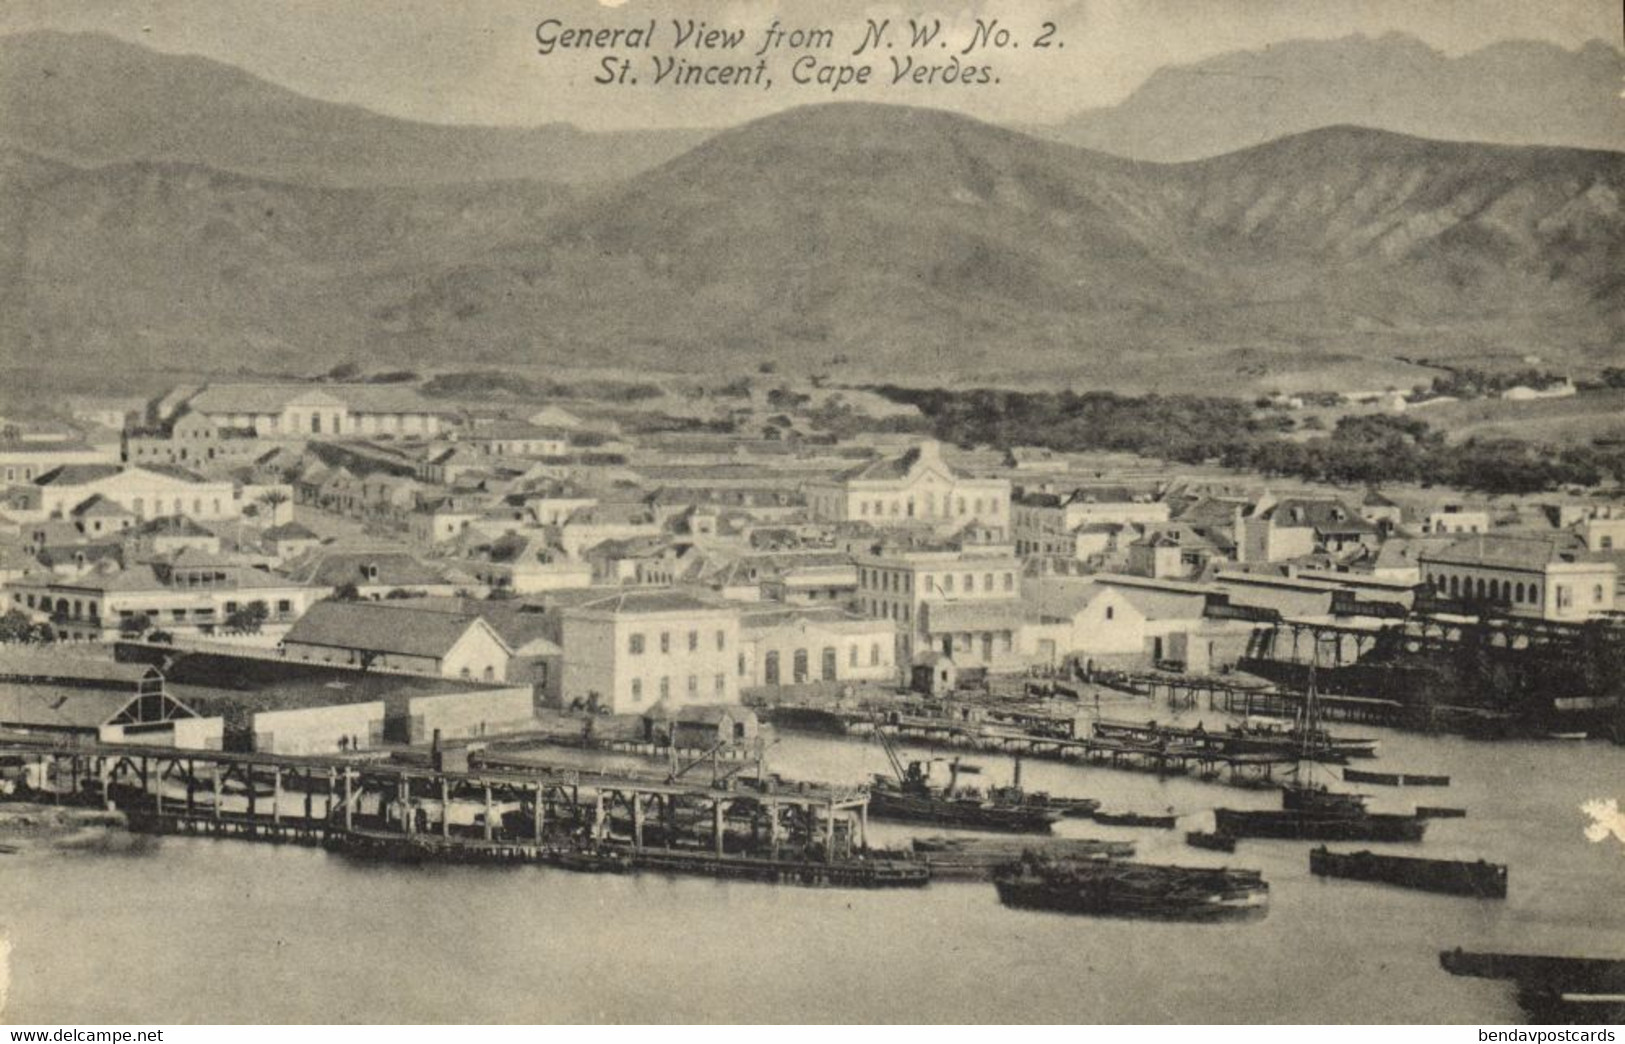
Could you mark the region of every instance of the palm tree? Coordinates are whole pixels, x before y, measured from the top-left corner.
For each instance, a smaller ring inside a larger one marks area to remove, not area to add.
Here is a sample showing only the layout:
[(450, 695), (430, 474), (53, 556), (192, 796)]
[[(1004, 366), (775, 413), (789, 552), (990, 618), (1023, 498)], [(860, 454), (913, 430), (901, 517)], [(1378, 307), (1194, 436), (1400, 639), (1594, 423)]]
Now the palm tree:
[(259, 495), (257, 502), (266, 506), (272, 522), (275, 522), (277, 510), (281, 505), (288, 503), (291, 499), (288, 494), (278, 489), (269, 489)]

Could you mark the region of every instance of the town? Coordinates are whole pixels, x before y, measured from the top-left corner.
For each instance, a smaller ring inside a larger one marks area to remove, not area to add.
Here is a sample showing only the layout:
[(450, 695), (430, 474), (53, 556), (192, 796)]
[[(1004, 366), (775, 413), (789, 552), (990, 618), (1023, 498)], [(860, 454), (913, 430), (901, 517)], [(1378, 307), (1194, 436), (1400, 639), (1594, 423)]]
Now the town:
[[(73, 398), (61, 409), (7, 420), (0, 461), (6, 481), (0, 566), (0, 769), (12, 798), (116, 811), (131, 831), (319, 844), (361, 859), (531, 862), (590, 872), (638, 870), (868, 888), (993, 879), (1006, 904), (1092, 912), (1197, 919), (1261, 912), (1269, 887), (1257, 872), (1131, 863), (1133, 840), (1036, 836), (1016, 847), (974, 836), (872, 840), (870, 818), (1040, 836), (1066, 816), (1114, 829), (1172, 827), (1181, 815), (1104, 809), (1098, 799), (1023, 789), (1023, 759), (1210, 784), (1215, 830), (1190, 832), (1188, 845), (1231, 852), (1241, 837), (1417, 842), (1430, 820), (1469, 814), (1455, 805), (1369, 813), (1364, 797), (1303, 782), (1302, 767), (1376, 756), (1377, 740), (1331, 734), (1332, 723), (1478, 738), (1625, 740), (1618, 667), (1625, 506), (1599, 489), (1512, 498), (1412, 483), (1346, 486), (1116, 452), (952, 443), (906, 400), (758, 374), (711, 396), (605, 382), (589, 395), (528, 395), (525, 382), (488, 373), (370, 379), (350, 365), (318, 378), (183, 385), (149, 398)], [(1335, 853), (1312, 852), (1311, 872), (1484, 897), (1507, 895), (1506, 865)], [(881, 744), (892, 769), (870, 781), (789, 779), (774, 763), (796, 734)], [(961, 756), (1015, 758), (1011, 785), (965, 786)], [(1346, 769), (1345, 783), (1448, 786), (1449, 775)], [(1219, 808), (1256, 789), (1283, 789), (1283, 811)], [(1179, 720), (1192, 712), (1229, 720), (1221, 730)]]

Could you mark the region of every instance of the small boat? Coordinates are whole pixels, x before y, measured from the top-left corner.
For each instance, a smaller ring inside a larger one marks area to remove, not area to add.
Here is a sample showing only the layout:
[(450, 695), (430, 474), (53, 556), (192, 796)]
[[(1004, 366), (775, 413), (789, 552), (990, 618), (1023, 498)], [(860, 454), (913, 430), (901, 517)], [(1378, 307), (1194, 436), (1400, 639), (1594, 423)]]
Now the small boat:
[(1310, 871), (1315, 875), (1389, 884), (1426, 891), (1483, 898), (1505, 898), (1507, 894), (1508, 867), (1480, 860), (1474, 861), (1440, 860), (1376, 854), (1370, 852), (1334, 853), (1322, 846), (1310, 852)]
[(1467, 810), (1463, 808), (1439, 806), (1419, 806), (1415, 810), (1415, 814), (1419, 817), (1428, 819), (1451, 818), (1466, 818)]
[(1028, 852), (1020, 862), (1005, 868), (993, 880), (1001, 901), (1010, 906), (1070, 913), (1175, 920), (1212, 920), (1261, 915), (1267, 911), (1268, 886), (1259, 871), (1178, 867), (1103, 860), (1050, 860)]
[(1235, 852), (1236, 838), (1220, 833), (1192, 831), (1186, 833), (1186, 842), (1193, 847), (1225, 852)]
[(1118, 813), (1097, 811), (1093, 812), (1093, 820), (1104, 825), (1166, 829), (1171, 829), (1175, 827), (1178, 816), (1173, 814), (1153, 815), (1134, 813)]

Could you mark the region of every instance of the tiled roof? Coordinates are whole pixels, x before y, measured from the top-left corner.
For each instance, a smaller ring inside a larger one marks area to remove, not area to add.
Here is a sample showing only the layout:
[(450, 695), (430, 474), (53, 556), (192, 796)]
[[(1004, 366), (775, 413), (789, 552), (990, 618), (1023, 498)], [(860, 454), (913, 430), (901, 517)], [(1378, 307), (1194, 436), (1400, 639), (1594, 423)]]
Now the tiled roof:
[(74, 508), (71, 514), (83, 518), (106, 517), (132, 517), (132, 513), (120, 504), (105, 497), (100, 494), (95, 494)]
[(305, 644), (437, 658), (445, 656), (468, 632), (471, 627), (488, 626), (476, 617), (414, 608), (407, 602), (349, 602), (323, 601), (315, 604), (294, 624), (284, 639), (285, 644)]
[(36, 485), (45, 486), (72, 486), (89, 484), (118, 474), (123, 470), (121, 466), (109, 464), (69, 464), (52, 469), (34, 480)]
[(1426, 562), (1532, 570), (1539, 570), (1552, 563), (1584, 561), (1590, 558), (1583, 541), (1573, 534), (1564, 533), (1547, 536), (1517, 536), (1478, 534), (1461, 539), (1440, 550), (1427, 551), (1420, 557)]
[(323, 398), (343, 404), (353, 413), (439, 413), (435, 404), (414, 389), (397, 385), (257, 384), (210, 384), (190, 399), (188, 405), (196, 412), (243, 414), (280, 413), (288, 403), (298, 399), (319, 400)]
[[(443, 571), (402, 551), (340, 551), (313, 549), (291, 563), (288, 572), (297, 582), (336, 587), (351, 583), (404, 587), (452, 582)], [(370, 577), (366, 571), (368, 566), (376, 566), (377, 578)]]
[(298, 522), (289, 522), (269, 528), (262, 533), (262, 539), (274, 541), (319, 539), (318, 535)]
[(72, 686), (29, 683), (8, 683), (0, 686), (0, 723), (25, 727), (67, 729), (86, 731), (96, 729), (119, 713), (135, 696), (130, 692), (88, 690)]
[(156, 669), (146, 664), (121, 663), (108, 658), (84, 655), (56, 650), (18, 649), (0, 646), (0, 679), (16, 680), (100, 682), (120, 687), (130, 687), (156, 673)]
[(578, 609), (621, 614), (631, 614), (681, 612), (709, 612), (728, 607), (705, 601), (689, 593), (668, 589), (631, 590), (579, 605)]

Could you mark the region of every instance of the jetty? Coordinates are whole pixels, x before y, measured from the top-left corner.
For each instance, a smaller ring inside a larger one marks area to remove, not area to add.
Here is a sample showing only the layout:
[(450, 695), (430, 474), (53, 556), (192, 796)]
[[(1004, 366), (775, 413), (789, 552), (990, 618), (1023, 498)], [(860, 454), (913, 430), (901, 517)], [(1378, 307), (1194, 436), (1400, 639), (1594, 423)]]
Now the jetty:
[(362, 856), (480, 862), (525, 862), (597, 870), (633, 869), (826, 885), (877, 887), (926, 884), (930, 875), (925, 865), (870, 858), (867, 844), (868, 794), (861, 788), (782, 784), (775, 779), (728, 778), (704, 783), (535, 766), (526, 769), (405, 764), (380, 758), (276, 755), (125, 745), (5, 743), (3, 749), (33, 765), (33, 796), (117, 808), (127, 815), (131, 830), (322, 846)]

